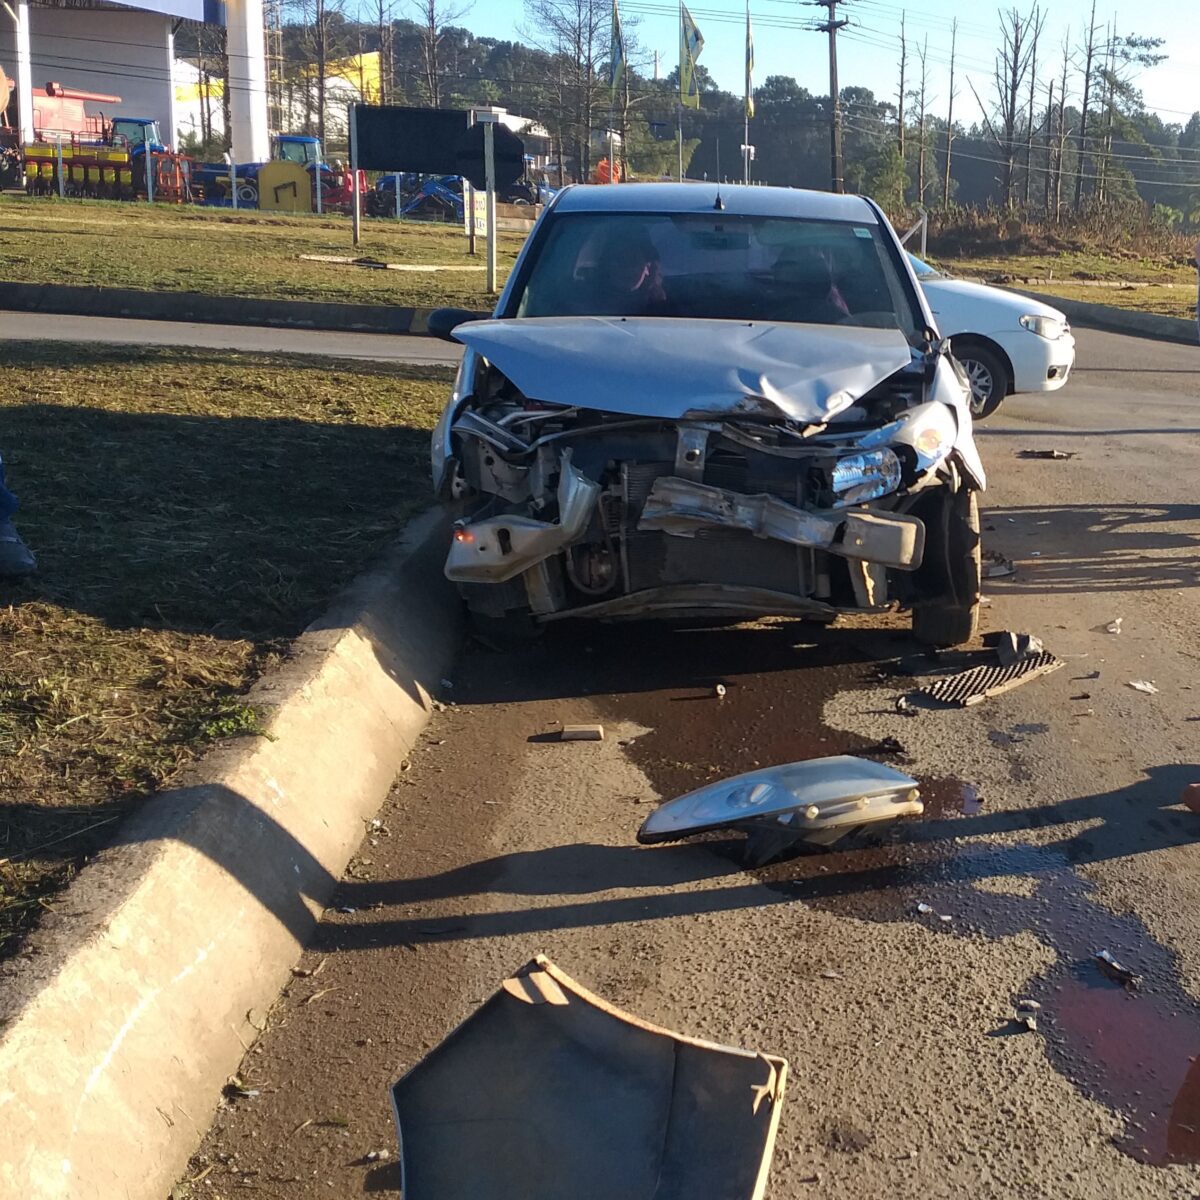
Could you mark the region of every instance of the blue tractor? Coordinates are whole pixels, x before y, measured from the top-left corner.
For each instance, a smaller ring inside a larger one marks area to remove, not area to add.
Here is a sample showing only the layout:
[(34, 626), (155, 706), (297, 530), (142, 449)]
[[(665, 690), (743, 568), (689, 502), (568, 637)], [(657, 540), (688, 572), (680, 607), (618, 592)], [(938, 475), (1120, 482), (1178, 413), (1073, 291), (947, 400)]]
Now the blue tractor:
[[(271, 160), (302, 164), (320, 183), (321, 207), (326, 210), (346, 210), (353, 197), (348, 172), (324, 162), (320, 140), (306, 135), (276, 134), (271, 138)], [(230, 166), (227, 162), (197, 166), (193, 172), (194, 181), (203, 185), (207, 205), (232, 207)], [(237, 207), (256, 208), (259, 200), (258, 175), (263, 163), (243, 163), (236, 166)], [(365, 185), (365, 177), (360, 171), (360, 191)]]

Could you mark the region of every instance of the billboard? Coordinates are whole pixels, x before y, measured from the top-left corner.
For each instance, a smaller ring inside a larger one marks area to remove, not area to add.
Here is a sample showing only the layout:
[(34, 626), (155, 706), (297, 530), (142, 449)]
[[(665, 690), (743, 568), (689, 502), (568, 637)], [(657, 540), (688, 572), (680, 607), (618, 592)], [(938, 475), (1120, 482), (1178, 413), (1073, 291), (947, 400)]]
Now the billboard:
[(119, 0), (123, 7), (212, 24), (226, 25), (225, 0)]

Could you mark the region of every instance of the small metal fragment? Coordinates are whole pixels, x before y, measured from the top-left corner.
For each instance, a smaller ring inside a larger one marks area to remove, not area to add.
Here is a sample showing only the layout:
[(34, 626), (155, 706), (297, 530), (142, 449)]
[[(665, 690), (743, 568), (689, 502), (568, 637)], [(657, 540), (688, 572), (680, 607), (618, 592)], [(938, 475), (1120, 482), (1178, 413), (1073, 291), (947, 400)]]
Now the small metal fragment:
[(1140, 976), (1120, 962), (1107, 950), (1101, 950), (1093, 955), (1093, 960), (1103, 973), (1129, 990), (1135, 990), (1140, 986), (1141, 980)]
[(596, 724), (583, 724), (579, 725), (563, 725), (560, 735), (560, 741), (602, 741), (604, 737), (604, 729), (602, 725)]
[(718, 698), (724, 698), (726, 694), (727, 690), (725, 685), (721, 683), (717, 683), (714, 687), (714, 695)]
[(1003, 693), (1029, 680), (1056, 670), (1065, 664), (1049, 652), (1033, 653), (1008, 666), (986, 666), (976, 667), (938, 680), (919, 689), (921, 693), (943, 703), (966, 707), (980, 703), (984, 700)]
[(917, 904), (917, 913), (924, 915), (932, 914), (934, 911), (933, 907), (926, 903), (922, 902)]
[(1143, 680), (1133, 680), (1128, 682), (1128, 686), (1137, 691), (1147, 694), (1158, 694), (1159, 690), (1152, 682)]

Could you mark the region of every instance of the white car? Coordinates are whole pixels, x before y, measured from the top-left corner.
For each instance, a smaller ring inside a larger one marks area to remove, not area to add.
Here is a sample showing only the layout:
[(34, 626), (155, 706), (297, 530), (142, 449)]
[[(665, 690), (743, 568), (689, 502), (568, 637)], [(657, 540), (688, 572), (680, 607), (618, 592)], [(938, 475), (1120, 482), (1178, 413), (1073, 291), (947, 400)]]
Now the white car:
[(1047, 305), (1002, 289), (949, 277), (911, 254), (909, 259), (943, 336), (951, 337), (953, 353), (967, 372), (973, 391), (972, 410), (977, 420), (991, 415), (1008, 394), (1057, 390), (1066, 383), (1075, 361), (1075, 341), (1065, 314)]

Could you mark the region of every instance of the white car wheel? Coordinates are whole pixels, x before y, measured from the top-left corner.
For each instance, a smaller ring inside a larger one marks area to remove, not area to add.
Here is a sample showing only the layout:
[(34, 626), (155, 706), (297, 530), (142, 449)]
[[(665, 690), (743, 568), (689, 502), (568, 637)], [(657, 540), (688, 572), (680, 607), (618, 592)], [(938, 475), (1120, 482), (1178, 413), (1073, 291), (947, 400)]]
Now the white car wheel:
[(995, 353), (981, 347), (970, 346), (961, 350), (955, 350), (955, 354), (964, 369), (972, 390), (971, 409), (974, 418), (983, 420), (997, 409), (1007, 393), (1007, 373)]

